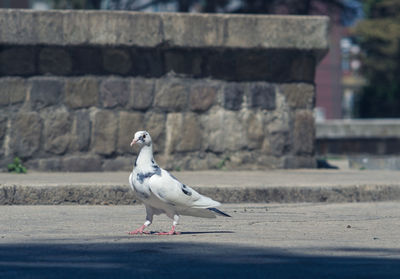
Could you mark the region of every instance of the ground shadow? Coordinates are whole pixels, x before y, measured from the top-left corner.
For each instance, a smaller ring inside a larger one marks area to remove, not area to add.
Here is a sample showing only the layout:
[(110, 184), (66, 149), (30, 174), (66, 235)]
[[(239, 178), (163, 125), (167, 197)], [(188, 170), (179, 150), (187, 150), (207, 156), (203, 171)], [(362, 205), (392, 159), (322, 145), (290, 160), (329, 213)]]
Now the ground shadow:
[[(362, 256), (363, 249), (356, 250), (362, 255), (357, 257), (310, 256), (281, 249), (258, 248), (210, 243), (177, 242), (160, 242), (144, 243), (84, 243), (68, 244), (62, 243), (36, 244), (32, 243), (18, 244), (0, 244), (0, 278), (133, 278), (264, 278), (400, 278), (400, 259), (392, 259), (366, 256), (375, 250), (369, 249)], [(378, 249), (377, 252), (383, 252), (387, 255), (393, 253), (398, 255), (398, 249)]]

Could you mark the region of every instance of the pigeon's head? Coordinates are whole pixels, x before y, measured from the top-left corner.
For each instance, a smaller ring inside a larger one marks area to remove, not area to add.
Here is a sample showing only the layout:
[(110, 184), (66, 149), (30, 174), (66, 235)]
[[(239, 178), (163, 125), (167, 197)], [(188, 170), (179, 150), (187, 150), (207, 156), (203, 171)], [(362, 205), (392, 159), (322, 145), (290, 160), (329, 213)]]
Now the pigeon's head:
[(134, 144), (145, 145), (151, 145), (152, 141), (150, 135), (147, 131), (139, 131), (137, 132), (136, 132), (134, 137), (130, 145), (133, 146)]

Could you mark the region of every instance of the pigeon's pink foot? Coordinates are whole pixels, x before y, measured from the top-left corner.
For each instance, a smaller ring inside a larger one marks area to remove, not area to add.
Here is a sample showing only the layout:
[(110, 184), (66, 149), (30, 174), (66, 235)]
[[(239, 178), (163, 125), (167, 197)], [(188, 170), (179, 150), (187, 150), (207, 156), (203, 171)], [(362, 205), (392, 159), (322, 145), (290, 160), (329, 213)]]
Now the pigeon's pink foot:
[(168, 232), (161, 232), (155, 234), (157, 235), (178, 235), (181, 233), (176, 231), (175, 230), (175, 226), (173, 226), (171, 230)]
[(147, 227), (144, 225), (141, 226), (141, 227), (135, 230), (128, 233), (128, 234), (132, 235), (137, 234), (148, 234), (150, 233), (143, 230)]

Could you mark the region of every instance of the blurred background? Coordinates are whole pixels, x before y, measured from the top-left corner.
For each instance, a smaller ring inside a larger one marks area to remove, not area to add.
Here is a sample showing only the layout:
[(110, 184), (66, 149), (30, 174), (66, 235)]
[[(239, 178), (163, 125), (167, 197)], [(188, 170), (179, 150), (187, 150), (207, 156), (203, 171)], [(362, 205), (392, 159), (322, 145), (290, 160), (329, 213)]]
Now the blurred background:
[[(340, 157), (350, 158), (350, 166), (358, 168), (385, 168), (400, 169), (400, 159), (396, 158), (400, 151), (400, 123), (397, 119), (400, 115), (400, 0), (272, 0), (268, 1), (256, 0), (84, 0), (0, 0), (0, 8), (25, 8), (41, 10), (52, 9), (91, 9), (124, 10), (147, 12), (233, 13), (262, 14), (323, 15), (327, 15), (331, 18), (330, 43), (329, 52), (318, 66), (315, 79), (316, 87), (315, 115), (316, 123), (317, 155), (323, 158), (334, 159)], [(370, 163), (374, 159), (381, 160), (377, 163)], [(391, 159), (390, 163), (385, 159)]]

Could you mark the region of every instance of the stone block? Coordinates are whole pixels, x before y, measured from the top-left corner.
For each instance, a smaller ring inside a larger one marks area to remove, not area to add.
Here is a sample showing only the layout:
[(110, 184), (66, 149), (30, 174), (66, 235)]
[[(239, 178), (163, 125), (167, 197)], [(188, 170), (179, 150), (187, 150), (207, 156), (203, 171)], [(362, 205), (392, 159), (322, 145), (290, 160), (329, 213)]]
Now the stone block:
[(124, 171), (129, 172), (127, 171), (132, 171), (134, 164), (135, 159), (132, 155), (132, 157), (119, 157), (112, 159), (108, 159), (104, 160), (102, 168), (103, 171)]
[(210, 77), (214, 79), (219, 79), (224, 80), (233, 81), (237, 80), (236, 75), (235, 69), (237, 68), (235, 56), (235, 52), (232, 50), (220, 50), (216, 51), (211, 51), (205, 55), (206, 60), (203, 72), (203, 76)]
[(196, 47), (215, 46), (221, 43), (224, 39), (224, 31), (222, 27), (224, 19), (207, 14), (197, 14), (193, 16), (187, 16), (189, 15), (184, 13), (172, 14), (164, 13), (161, 14), (164, 39), (165, 41), (174, 46)]
[(42, 121), (38, 113), (34, 112), (21, 112), (16, 115), (16, 117), (12, 120), (10, 141), (11, 153), (22, 158), (26, 158), (30, 157), (39, 150), (41, 141)]
[(100, 97), (103, 107), (108, 108), (121, 107), (125, 107), (129, 100), (130, 88), (130, 81), (126, 79), (118, 78), (109, 78), (102, 81), (100, 88)]
[(189, 92), (188, 86), (186, 82), (182, 80), (174, 80), (162, 79), (157, 81), (156, 86), (156, 90), (154, 102), (154, 106), (164, 111), (181, 111), (185, 109), (187, 105), (188, 94)]
[(129, 112), (121, 111), (119, 114), (119, 120), (117, 144), (117, 151), (122, 154), (127, 153), (136, 153), (136, 149), (130, 146), (130, 144), (134, 136), (135, 132), (145, 129), (145, 126), (143, 114), (134, 112)]
[(37, 109), (41, 109), (48, 106), (60, 104), (59, 103), (63, 95), (64, 88), (64, 84), (63, 79), (57, 78), (34, 78), (29, 81), (31, 88), (29, 98), (29, 100), (33, 108)]
[[(5, 138), (7, 130), (7, 122), (8, 120), (6, 116), (0, 115), (0, 146), (4, 147), (3, 146), (4, 138)], [(2, 157), (3, 156), (5, 152), (5, 148), (0, 148), (0, 157)]]
[(303, 154), (314, 154), (315, 130), (315, 121), (311, 110), (299, 110), (294, 113), (294, 117), (295, 117), (294, 121), (293, 136), (293, 148), (295, 153), (300, 155)]
[(271, 73), (274, 72), (274, 68), (279, 67), (279, 66), (270, 62), (274, 56), (269, 55), (264, 51), (260, 51), (238, 50), (233, 54), (231, 59), (235, 59), (235, 68), (231, 70), (231, 75), (238, 80), (251, 81), (255, 81), (266, 80), (271, 79)]
[(98, 154), (105, 155), (109, 155), (115, 152), (116, 139), (118, 126), (118, 120), (113, 111), (103, 110), (97, 110), (92, 112), (92, 120), (93, 126), (91, 140), (91, 145), (92, 151)]
[(138, 110), (146, 110), (152, 105), (154, 97), (154, 91), (155, 83), (153, 79), (148, 79), (136, 78), (131, 80), (130, 87), (131, 85), (130, 97), (128, 107)]
[(310, 168), (316, 168), (317, 163), (315, 158), (312, 156), (286, 156), (284, 159), (284, 165), (283, 167), (287, 169)]
[(290, 67), (290, 72), (288, 75), (288, 81), (292, 81), (307, 82), (312, 83), (314, 82), (315, 72), (317, 60), (315, 56), (309, 53), (301, 53), (291, 60)]
[(88, 74), (102, 74), (103, 72), (102, 50), (100, 48), (90, 47), (71, 47), (69, 50), (72, 62), (72, 70), (73, 74), (77, 75)]
[(275, 132), (277, 133), (272, 133), (267, 136), (263, 146), (263, 148), (268, 154), (276, 156), (281, 156), (287, 153), (289, 149), (290, 145), (290, 141), (289, 134), (288, 132)]
[(258, 108), (270, 110), (274, 110), (276, 107), (276, 90), (275, 86), (267, 83), (252, 83), (249, 87), (249, 103), (250, 107), (254, 108)]
[(135, 76), (154, 77), (160, 77), (165, 74), (164, 63), (164, 58), (162, 50), (156, 48), (150, 49), (134, 48), (131, 50), (132, 64), (132, 69), (131, 73)]
[(35, 25), (31, 27), (33, 27), (36, 37), (38, 44), (47, 44), (60, 45), (65, 44), (64, 38), (63, 27), (63, 14), (57, 13), (49, 13), (45, 11), (37, 11), (35, 18)]
[(202, 142), (202, 136), (200, 123), (198, 119), (196, 114), (190, 113), (170, 113), (167, 117), (166, 127), (167, 133), (166, 139), (167, 137), (166, 149), (169, 154), (176, 152), (184, 152), (197, 151), (201, 148)]
[[(7, 129), (7, 124), (8, 118), (6, 116), (2, 115), (0, 115), (0, 140), (1, 140), (5, 137)], [(0, 146), (2, 146), (1, 143)], [(1, 150), (0, 153), (2, 150), (1, 148)]]
[(59, 171), (63, 171), (61, 162), (61, 158), (57, 157), (53, 157), (55, 158), (41, 158), (27, 161), (26, 165), (28, 169), (29, 170), (42, 171), (46, 172)]
[(89, 147), (91, 132), (91, 127), (90, 116), (88, 111), (84, 109), (84, 110), (75, 111), (73, 117), (72, 127), (71, 132), (71, 141), (69, 147), (69, 152), (84, 151), (88, 151)]
[(65, 102), (67, 106), (74, 109), (79, 108), (84, 108), (98, 105), (99, 93), (98, 95), (99, 87), (98, 81), (96, 78), (86, 77), (81, 78), (71, 78), (66, 80), (65, 98)]
[(191, 111), (203, 112), (208, 110), (216, 101), (216, 99), (218, 87), (217, 85), (210, 85), (208, 81), (205, 81), (199, 84), (196, 84), (190, 87), (190, 99), (189, 103)]
[(237, 83), (228, 83), (224, 86), (223, 91), (223, 107), (230, 110), (237, 110), (241, 109), (243, 102), (244, 91), (244, 87), (243, 84)]
[(196, 77), (201, 76), (202, 72), (202, 64), (203, 60), (201, 54), (197, 52), (190, 50), (184, 50), (180, 49), (178, 50), (167, 50), (164, 55), (165, 61), (164, 63), (166, 72), (172, 72), (179, 74), (184, 74), (192, 77)]
[(281, 92), (283, 93), (290, 107), (296, 109), (311, 109), (314, 107), (315, 97), (315, 89), (312, 84), (302, 83), (291, 83), (289, 84), (281, 84), (280, 87)]
[(265, 134), (264, 127), (263, 115), (254, 113), (255, 112), (250, 111), (246, 111), (242, 117), (242, 121), (244, 124), (245, 129), (246, 127), (247, 143), (247, 148), (250, 149), (260, 149), (266, 136)]
[(54, 48), (46, 47), (41, 49), (39, 53), (39, 72), (43, 74), (63, 75), (67, 75), (71, 73), (72, 67), (72, 63), (71, 58), (69, 54), (65, 49), (59, 48)]
[(150, 134), (152, 138), (153, 144), (153, 151), (156, 153), (160, 153), (165, 150), (166, 132), (166, 116), (164, 113), (160, 113), (150, 112), (145, 115), (145, 128)]
[[(120, 45), (144, 47), (154, 47), (158, 45), (162, 42), (162, 36), (160, 32), (161, 24), (161, 20), (159, 15), (154, 13), (139, 13), (133, 14), (130, 12), (121, 12), (117, 14), (108, 12), (103, 12), (91, 13), (89, 12), (85, 14), (88, 18), (89, 29), (88, 32), (88, 38), (90, 44), (116, 45)], [(144, 33), (143, 30), (147, 30)]]
[(62, 158), (61, 165), (61, 167), (63, 171), (79, 172), (98, 172), (102, 170), (102, 162), (101, 157), (94, 155), (74, 155), (70, 156), (67, 156)]
[(128, 50), (126, 49), (108, 48), (103, 50), (103, 66), (105, 71), (109, 73), (116, 74), (126, 74), (131, 70), (132, 64), (130, 54)]
[(25, 101), (26, 95), (28, 91), (28, 87), (25, 79), (19, 78), (1, 78), (0, 81), (0, 106), (5, 106), (20, 103)]
[(47, 113), (43, 115), (44, 121), (44, 129), (43, 133), (44, 149), (47, 152), (54, 154), (63, 154), (66, 152), (69, 145), (71, 141), (71, 132), (72, 120), (70, 114), (64, 109), (59, 109)]
[(237, 112), (220, 109), (212, 109), (209, 114), (201, 116), (201, 124), (203, 128), (203, 134), (206, 135), (206, 140), (203, 141), (203, 150), (209, 150), (213, 152), (220, 153), (227, 151), (236, 151), (246, 147), (247, 143), (246, 137), (239, 131), (245, 131), (243, 124), (238, 118)]
[(35, 65), (35, 52), (34, 48), (30, 47), (10, 47), (12, 48), (7, 48), (0, 51), (0, 75), (30, 75), (34, 74), (36, 70)]

